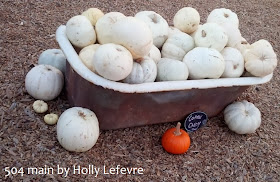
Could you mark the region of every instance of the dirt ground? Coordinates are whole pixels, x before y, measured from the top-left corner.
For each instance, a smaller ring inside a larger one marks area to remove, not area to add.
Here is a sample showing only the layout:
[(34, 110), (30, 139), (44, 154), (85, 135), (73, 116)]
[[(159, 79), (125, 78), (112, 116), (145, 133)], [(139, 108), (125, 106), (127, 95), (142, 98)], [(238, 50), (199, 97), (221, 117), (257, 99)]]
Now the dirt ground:
[[(59, 48), (55, 38), (55, 32), (58, 26), (66, 23), (68, 19), (91, 7), (96, 7), (105, 12), (116, 11), (132, 16), (137, 12), (143, 10), (152, 10), (162, 15), (171, 25), (174, 14), (182, 7), (189, 6), (196, 8), (200, 12), (202, 24), (212, 9), (224, 7), (231, 9), (239, 15), (241, 34), (251, 43), (260, 39), (267, 39), (271, 43), (280, 58), (280, 10), (280, 0), (215, 0), (211, 1), (195, 0), (184, 1), (174, 0), (148, 0), (98, 1), (90, 0), (69, 1), (65, 0), (37, 1), (1, 0), (0, 5), (0, 86), (0, 181), (159, 181), (269, 181), (277, 182), (280, 178), (280, 86), (280, 66), (275, 70), (273, 79), (268, 83), (251, 87), (238, 99), (245, 99), (255, 104), (260, 110), (262, 114), (262, 124), (256, 133), (248, 135), (238, 135), (230, 131), (224, 123), (222, 113), (210, 119), (206, 126), (197, 131), (189, 134), (192, 142), (188, 152), (183, 155), (171, 155), (164, 151), (160, 142), (160, 138), (166, 129), (174, 126), (175, 122), (155, 125), (122, 129), (110, 131), (102, 131), (96, 145), (86, 153), (72, 153), (65, 150), (60, 146), (56, 138), (56, 126), (46, 125), (43, 120), (43, 115), (34, 113), (31, 107), (34, 99), (25, 92), (24, 83), (25, 75), (37, 61), (41, 52), (50, 48)], [(73, 165), (83, 167), (91, 165), (98, 168), (112, 168), (118, 166), (144, 168), (143, 174), (132, 175), (110, 174), (86, 174), (73, 174)], [(60, 114), (69, 107), (64, 91), (57, 99), (48, 102), (50, 111)], [(40, 174), (27, 174), (29, 167), (46, 168), (54, 168), (53, 174), (46, 175)], [(66, 173), (58, 175), (57, 166), (71, 169), (70, 173), (65, 177)], [(9, 168), (16, 174), (5, 177)], [(21, 177), (21, 168), (24, 173)]]

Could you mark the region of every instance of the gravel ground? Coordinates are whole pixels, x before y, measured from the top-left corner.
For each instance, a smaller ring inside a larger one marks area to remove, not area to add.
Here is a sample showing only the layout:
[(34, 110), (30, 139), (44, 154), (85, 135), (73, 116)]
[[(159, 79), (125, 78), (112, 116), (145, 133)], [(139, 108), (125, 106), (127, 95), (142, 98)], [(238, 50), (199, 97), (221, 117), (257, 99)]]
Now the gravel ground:
[[(238, 99), (245, 99), (255, 104), (260, 110), (262, 114), (262, 124), (256, 133), (248, 135), (237, 135), (230, 131), (224, 123), (222, 113), (210, 119), (206, 126), (190, 135), (192, 143), (188, 152), (183, 155), (172, 155), (165, 152), (160, 143), (160, 138), (166, 129), (173, 127), (175, 123), (170, 123), (108, 131), (102, 131), (96, 145), (86, 153), (70, 153), (63, 149), (59, 144), (56, 138), (56, 127), (46, 125), (43, 121), (43, 115), (33, 113), (31, 106), (35, 100), (25, 92), (24, 79), (26, 74), (37, 61), (41, 52), (50, 48), (58, 48), (54, 35), (58, 26), (66, 23), (69, 18), (82, 12), (91, 7), (97, 7), (105, 12), (118, 11), (128, 15), (133, 15), (140, 10), (152, 10), (158, 12), (172, 24), (172, 18), (179, 9), (185, 6), (195, 7), (199, 11), (203, 23), (211, 10), (222, 7), (228, 8), (239, 14), (241, 34), (251, 43), (262, 38), (269, 40), (279, 57), (280, 4), (280, 0), (230, 0), (215, 0), (211, 1), (193, 0), (186, 1), (172, 0), (161, 0), (85, 1), (37, 1), (1, 0), (0, 5), (0, 35), (0, 85), (0, 181), (140, 181), (279, 181), (280, 177), (280, 124), (279, 116), (280, 112), (280, 70), (279, 66), (274, 72), (274, 77), (269, 83), (251, 87)], [(97, 168), (122, 166), (120, 167), (136, 167), (145, 169), (143, 175), (119, 175), (99, 174), (96, 178), (94, 174), (73, 174), (73, 165), (85, 167), (92, 165)], [(49, 111), (60, 114), (70, 106), (64, 93), (56, 99), (49, 102)], [(33, 174), (27, 174), (29, 167), (54, 168), (53, 175)], [(15, 167), (13, 171), (23, 169), (23, 176), (18, 173), (5, 178), (5, 167)], [(57, 165), (61, 167), (70, 168), (70, 172), (66, 178), (65, 174), (58, 174)]]

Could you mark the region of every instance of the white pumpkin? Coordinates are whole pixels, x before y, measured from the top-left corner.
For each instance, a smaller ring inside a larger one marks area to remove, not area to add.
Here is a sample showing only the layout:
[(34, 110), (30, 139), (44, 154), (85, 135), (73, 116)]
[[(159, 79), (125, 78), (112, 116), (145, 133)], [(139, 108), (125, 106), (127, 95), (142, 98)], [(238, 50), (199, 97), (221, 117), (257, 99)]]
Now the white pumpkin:
[(234, 46), (234, 48), (238, 49), (244, 57), (245, 53), (246, 55), (247, 49), (248, 51), (251, 45), (247, 42), (247, 40), (245, 38), (241, 37), (241, 42)]
[(210, 13), (207, 18), (207, 23), (216, 23), (220, 25), (224, 24), (225, 23), (229, 23), (233, 25), (238, 28), (239, 26), (239, 20), (237, 14), (233, 12), (229, 9), (223, 8), (218, 8), (220, 9), (215, 9), (212, 11)]
[(127, 48), (131, 53), (134, 59), (142, 58), (143, 57), (147, 56), (153, 44), (153, 41), (152, 32), (149, 27), (146, 23), (134, 17), (125, 17), (116, 22), (112, 27), (113, 39), (113, 43), (119, 44)]
[(82, 49), (79, 53), (79, 56), (81, 60), (85, 65), (88, 68), (93, 72), (96, 72), (93, 64), (93, 60), (94, 54), (96, 50), (100, 45), (101, 44), (94, 44), (87, 46)]
[(152, 45), (151, 49), (148, 54), (147, 56), (152, 59), (155, 63), (159, 63), (158, 62), (161, 58), (161, 53), (159, 49), (154, 45)]
[(81, 15), (77, 15), (68, 20), (66, 24), (66, 34), (71, 43), (75, 46), (79, 48), (82, 48), (87, 46), (96, 42), (96, 34), (94, 28), (91, 23), (86, 17)]
[(192, 50), (188, 52), (185, 56), (183, 60), (183, 62), (187, 64), (189, 71), (189, 77), (192, 79), (216, 78), (220, 78), (223, 73), (225, 69), (225, 62), (223, 57), (220, 52), (214, 49), (210, 48), (201, 47), (197, 47)]
[(193, 8), (189, 7), (185, 7), (181, 9), (175, 14), (175, 15), (173, 19), (174, 26), (183, 32), (190, 34), (197, 30), (198, 26), (200, 22), (200, 16), (197, 10)]
[(48, 110), (48, 106), (47, 103), (41, 100), (36, 100), (33, 104), (32, 106), (35, 112), (38, 113), (44, 113)]
[(113, 41), (113, 36), (114, 36), (112, 31), (112, 27), (116, 22), (125, 17), (126, 17), (125, 15), (119, 12), (108, 12), (110, 13), (106, 13), (105, 15), (98, 19), (98, 20), (96, 23), (95, 28), (97, 36), (97, 39), (99, 44), (112, 43)]
[(169, 26), (167, 22), (162, 16), (157, 13), (153, 11), (139, 11), (134, 17), (143, 21), (148, 25), (152, 32), (153, 39), (153, 43), (157, 48), (161, 48), (168, 36), (168, 32)]
[(100, 9), (96, 8), (90, 8), (88, 9), (81, 14), (82, 15), (89, 19), (91, 23), (94, 27), (96, 24), (96, 23), (100, 17), (101, 18), (103, 15), (104, 17), (104, 14)]
[(183, 31), (181, 31), (173, 26), (169, 26), (168, 34), (168, 38), (174, 34), (182, 32)]
[(228, 41), (228, 37), (225, 32), (223, 28), (217, 24), (213, 23), (206, 23), (199, 27), (194, 36), (195, 43), (197, 47), (202, 47), (213, 48), (219, 51), (220, 51), (226, 46)]
[(27, 91), (30, 95), (36, 99), (47, 101), (51, 100), (57, 97), (60, 93), (63, 87), (64, 83), (64, 77), (62, 72), (56, 68), (50, 65), (38, 65), (34, 67), (27, 73), (25, 80), (25, 87)]
[(157, 65), (157, 76), (156, 80), (159, 81), (172, 81), (187, 80), (189, 73), (187, 65), (181, 61), (168, 58), (161, 58)]
[(143, 57), (145, 58), (135, 61), (134, 61), (132, 70), (130, 74), (123, 80), (123, 82), (133, 84), (137, 84), (149, 82), (154, 82), (156, 78), (157, 72), (157, 66), (155, 62), (155, 61), (148, 57)]
[(45, 64), (53, 66), (60, 70), (63, 74), (65, 74), (66, 66), (66, 58), (64, 54), (61, 49), (48, 49), (44, 51), (40, 54), (38, 61), (38, 64)]
[(188, 52), (194, 48), (195, 46), (193, 38), (189, 35), (185, 33), (181, 32), (173, 34), (171, 37), (170, 37), (167, 39), (162, 48), (161, 55), (162, 53), (162, 58), (168, 58), (182, 61), (187, 52)]
[(95, 113), (88, 109), (79, 107), (72, 107), (63, 112), (59, 118), (57, 125), (57, 138), (59, 142), (62, 147), (69, 151), (78, 152), (83, 152), (87, 151), (93, 147), (96, 143), (99, 136), (99, 123)]
[(253, 104), (245, 100), (242, 101), (236, 102), (235, 102), (227, 106), (224, 111), (224, 119), (230, 130), (234, 131), (235, 133), (242, 134), (248, 134), (253, 133), (260, 127), (261, 123), (261, 114), (258, 108)]
[(242, 55), (239, 50), (229, 47), (225, 47), (221, 52), (222, 55), (225, 61), (225, 69), (221, 77), (234, 78), (240, 77), (243, 74), (244, 70), (244, 60)]
[(190, 34), (190, 35), (194, 40), (194, 37), (196, 33), (202, 25), (201, 24), (199, 25), (198, 26), (197, 30)]
[(241, 42), (242, 38), (239, 28), (229, 23), (225, 23), (220, 26), (224, 29), (224, 30), (228, 38), (228, 41), (226, 46), (229, 47), (236, 47)]
[(245, 69), (253, 75), (255, 76), (262, 77), (272, 73), (276, 67), (277, 65), (277, 56), (274, 51), (272, 46), (271, 45), (267, 40), (262, 39), (258, 41), (252, 44), (251, 44), (250, 48), (246, 52), (244, 56), (245, 64)]
[(95, 52), (93, 59), (93, 64), (97, 73), (103, 77), (107, 79), (115, 81), (119, 81), (125, 78), (131, 73), (133, 65), (133, 59), (131, 53), (124, 47), (123, 46), (111, 43), (107, 43), (109, 44), (104, 44), (100, 46), (99, 47)]
[(51, 113), (50, 114), (46, 114), (44, 117), (44, 120), (46, 124), (53, 125), (57, 123), (58, 119), (59, 118), (57, 114)]

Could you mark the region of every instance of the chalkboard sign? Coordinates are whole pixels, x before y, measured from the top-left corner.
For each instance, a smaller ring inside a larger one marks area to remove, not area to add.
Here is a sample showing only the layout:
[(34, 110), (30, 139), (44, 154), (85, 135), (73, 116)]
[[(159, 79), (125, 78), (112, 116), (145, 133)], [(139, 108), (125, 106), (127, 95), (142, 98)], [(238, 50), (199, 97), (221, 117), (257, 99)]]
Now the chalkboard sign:
[(189, 115), (188, 116), (185, 121), (184, 123), (184, 127), (187, 132), (192, 132), (197, 130), (206, 124), (208, 119), (207, 114), (203, 112), (199, 111), (195, 112), (194, 112)]

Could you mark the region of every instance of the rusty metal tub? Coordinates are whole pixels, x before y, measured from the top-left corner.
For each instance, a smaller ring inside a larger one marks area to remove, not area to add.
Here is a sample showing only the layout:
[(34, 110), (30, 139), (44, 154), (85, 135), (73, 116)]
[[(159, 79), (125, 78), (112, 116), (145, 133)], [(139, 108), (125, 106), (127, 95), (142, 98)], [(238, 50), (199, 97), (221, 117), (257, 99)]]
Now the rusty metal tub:
[(56, 39), (60, 47), (66, 56), (67, 60), (66, 75), (65, 73), (67, 95), (70, 105), (84, 107), (90, 109), (95, 112), (99, 120), (100, 128), (104, 130), (124, 128), (138, 126), (183, 120), (189, 113), (196, 111), (204, 111), (209, 117), (213, 117), (223, 110), (226, 106), (235, 100), (251, 85), (262, 84), (267, 82), (272, 78), (272, 74), (265, 77), (251, 77), (229, 78), (194, 80), (147, 83), (139, 84), (129, 84), (111, 81), (103, 78), (92, 72), (81, 62), (77, 53), (67, 38), (65, 31), (66, 26), (62, 25), (57, 29), (56, 35)]

